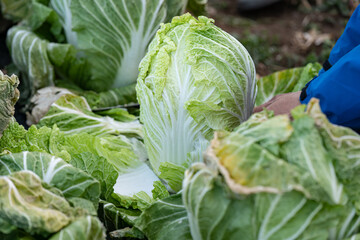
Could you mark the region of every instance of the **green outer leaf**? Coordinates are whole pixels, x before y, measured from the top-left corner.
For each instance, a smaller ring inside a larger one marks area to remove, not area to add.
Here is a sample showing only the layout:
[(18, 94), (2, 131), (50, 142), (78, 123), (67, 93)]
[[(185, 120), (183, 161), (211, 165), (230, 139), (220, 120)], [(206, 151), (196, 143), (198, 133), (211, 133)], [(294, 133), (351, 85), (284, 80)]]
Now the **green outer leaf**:
[(117, 121), (122, 122), (127, 122), (136, 121), (137, 119), (138, 118), (133, 115), (129, 114), (129, 112), (124, 108), (110, 108), (112, 109), (101, 111), (96, 111), (97, 114), (103, 116), (108, 116), (112, 118)]
[(208, 152), (208, 156), (216, 161), (230, 188), (236, 192), (243, 194), (250, 194), (258, 192), (282, 193), (294, 190), (300, 191), (310, 199), (333, 204), (339, 204), (343, 205), (347, 203), (348, 197), (344, 190), (344, 186), (335, 171), (334, 157), (327, 152), (313, 119), (303, 112), (304, 108), (300, 105), (299, 110), (303, 114), (297, 113), (294, 117), (295, 121), (291, 122), (288, 116), (284, 115), (271, 118), (258, 124), (258, 118), (251, 118), (249, 122), (255, 121), (256, 124), (244, 123), (251, 128), (241, 127), (236, 131), (228, 134), (220, 134), (212, 141), (212, 147)]
[[(213, 20), (203, 17), (197, 20), (188, 14), (179, 17), (175, 17), (171, 23), (163, 25), (157, 34), (140, 66), (140, 74), (138, 79), (137, 92), (141, 110), (140, 118), (144, 125), (145, 136), (144, 140), (152, 167), (157, 174), (162, 163), (170, 162), (175, 165), (186, 168), (193, 162), (202, 161), (202, 153), (208, 145), (208, 140), (212, 138), (213, 129), (223, 129), (232, 130), (251, 115), (256, 93), (255, 76), (255, 69), (251, 58), (243, 46), (227, 33), (213, 25)], [(169, 183), (169, 185), (178, 185), (178, 183)]]
[(148, 209), (144, 210), (143, 212), (137, 220), (135, 226), (141, 230), (146, 236), (150, 240), (154, 239), (158, 240), (173, 239), (179, 239), (177, 240), (186, 239), (192, 239), (190, 232), (186, 209), (182, 203), (181, 194), (176, 194), (162, 200), (160, 200), (151, 205)]
[(58, 231), (70, 223), (74, 219), (75, 211), (63, 197), (57, 195), (45, 188), (40, 179), (35, 173), (28, 171), (20, 171), (7, 176), (0, 176), (0, 214), (4, 220), (19, 228), (23, 229), (32, 234), (40, 234), (45, 236)]
[(76, 134), (85, 132), (95, 136), (107, 136), (125, 134), (135, 136), (142, 136), (142, 127), (138, 121), (126, 122), (119, 122), (109, 117), (103, 117), (93, 113), (85, 99), (85, 98), (70, 94), (63, 95), (54, 103), (52, 105), (46, 116), (41, 119), (38, 126), (46, 126), (51, 127), (55, 124), (66, 134)]
[(105, 230), (102, 224), (97, 218), (89, 216), (85, 217), (83, 217), (78, 219), (48, 239), (51, 240), (66, 240), (70, 239), (85, 240), (104, 240), (106, 239)]
[(349, 238), (343, 239), (346, 240), (360, 240), (360, 234), (355, 234), (357, 235), (354, 235)]
[(67, 42), (77, 48), (78, 46), (77, 37), (76, 33), (72, 30), (72, 17), (70, 9), (71, 1), (72, 0), (50, 0), (50, 6), (55, 10), (58, 15), (60, 19), (60, 23), (61, 23), (65, 33)]
[(110, 107), (132, 103), (136, 103), (137, 101), (135, 88), (136, 84), (132, 84), (127, 86), (106, 91), (98, 93), (93, 91), (86, 91), (75, 85), (75, 83), (63, 81), (57, 81), (56, 84), (57, 86), (69, 89), (70, 91), (79, 96), (85, 97), (91, 109), (96, 109)]
[(97, 205), (100, 193), (100, 185), (98, 181), (79, 169), (74, 167), (60, 159), (45, 153), (27, 152), (23, 152), (21, 153), (8, 154), (0, 156), (0, 174), (4, 175), (23, 170), (31, 171), (38, 175), (44, 182), (59, 189), (66, 198), (75, 197), (79, 197), (87, 199), (93, 202), (96, 207)]
[[(109, 91), (99, 93), (99, 101), (95, 104), (89, 103), (91, 107), (96, 109), (97, 108), (113, 106), (122, 105), (130, 103), (136, 103), (137, 101), (135, 88), (136, 84), (132, 84), (127, 86), (119, 88), (116, 88), (112, 90), (107, 90)], [(83, 96), (88, 99), (86, 94)]]
[(322, 198), (326, 196), (330, 199), (330, 203), (343, 204), (347, 202), (347, 195), (344, 191), (344, 187), (340, 179), (338, 179), (335, 169), (334, 160), (333, 156), (327, 151), (323, 144), (322, 138), (315, 125), (314, 120), (310, 117), (306, 115), (294, 120), (292, 124), (295, 129), (290, 139), (282, 147), (284, 156), (282, 157), (292, 164), (306, 170), (322, 189), (314, 189), (316, 185), (308, 186), (315, 195), (316, 191), (319, 195), (318, 197)]
[(69, 80), (73, 82), (78, 80), (80, 83), (88, 81), (90, 79), (89, 66), (85, 58), (78, 57), (79, 53), (74, 46), (70, 44), (66, 44), (56, 43), (50, 42), (47, 47), (47, 53), (49, 58), (55, 69), (57, 74), (62, 78), (60, 81), (64, 81), (64, 79)]
[(70, 162), (73, 166), (82, 170), (86, 172), (99, 181), (101, 186), (101, 192), (100, 199), (109, 199), (113, 191), (113, 186), (115, 185), (118, 174), (113, 165), (112, 165), (103, 157), (94, 154), (89, 152), (83, 152), (73, 156)]
[(15, 230), (16, 232), (16, 226), (15, 226), (11, 224), (7, 221), (6, 221), (0, 217), (0, 237), (1, 235), (2, 234), (7, 235), (13, 233), (14, 233)]
[(39, 37), (27, 29), (19, 26), (16, 26), (11, 28), (8, 32), (7, 37), (7, 43), (13, 62), (20, 71), (26, 74), (26, 80), (30, 82), (28, 84), (32, 94), (36, 91), (34, 90), (41, 88), (54, 85), (54, 68), (50, 62), (47, 53), (47, 48), (48, 42), (39, 38)]
[[(259, 113), (251, 118), (233, 133), (219, 132), (205, 156), (206, 165), (202, 163), (195, 164), (186, 172), (183, 184), (183, 201), (187, 210), (192, 237), (196, 239), (269, 239), (336, 240), (348, 238), (359, 232), (360, 218), (356, 209), (358, 202), (355, 197), (358, 193), (353, 183), (357, 182), (356, 167), (354, 160), (347, 158), (350, 149), (357, 151), (358, 137), (349, 129), (330, 124), (321, 112), (318, 101), (312, 100), (309, 104), (306, 112), (304, 112), (304, 105), (292, 110), (294, 121), (290, 122), (288, 116), (273, 117), (266, 111)], [(347, 201), (347, 194), (354, 203)], [(350, 176), (343, 178), (346, 172)]]
[[(303, 239), (310, 240), (343, 239), (337, 238), (340, 234), (342, 228), (352, 228), (359, 217), (354, 215), (354, 209), (350, 206), (330, 206), (325, 203), (313, 201), (308, 199), (301, 193), (293, 191), (282, 194), (274, 194), (260, 191), (247, 196), (245, 195), (234, 194), (223, 181), (222, 177), (215, 171), (202, 164), (193, 165), (187, 173), (184, 182), (183, 201), (188, 213), (189, 223), (193, 239), (242, 239), (246, 240), (265, 239), (271, 240), (286, 239)], [(346, 223), (351, 220), (352, 224)]]
[(64, 42), (64, 37), (62, 31), (62, 26), (60, 22), (59, 17), (56, 12), (52, 9), (48, 7), (48, 0), (43, 1), (39, 0), (33, 0), (31, 5), (29, 17), (27, 23), (31, 30), (43, 38), (51, 41), (55, 41)]
[(131, 238), (140, 239), (144, 239), (144, 234), (139, 230), (135, 228), (131, 228), (127, 227), (126, 228), (113, 231), (109, 233), (111, 237), (112, 238), (116, 239)]
[(160, 174), (159, 177), (164, 180), (168, 182), (171, 189), (177, 192), (181, 190), (182, 186), (182, 182), (186, 168), (182, 166), (175, 165), (170, 162), (164, 162), (160, 164), (159, 170)]
[(304, 67), (289, 69), (273, 73), (273, 74), (260, 78), (257, 83), (258, 87), (258, 93), (256, 99), (256, 105), (260, 105), (268, 101), (273, 97), (279, 94), (300, 91), (313, 77), (317, 76), (318, 72), (323, 67), (318, 63), (310, 63)]
[(5, 18), (18, 22), (26, 18), (29, 14), (32, 0), (0, 0), (2, 13), (3, 14)]
[(312, 99), (309, 103), (307, 109), (307, 114), (313, 118), (320, 134), (323, 140), (323, 145), (328, 153), (333, 157), (336, 174), (339, 179), (344, 185), (345, 191), (358, 210), (360, 209), (360, 194), (358, 186), (360, 183), (358, 176), (360, 172), (360, 167), (357, 163), (360, 155), (360, 136), (350, 128), (335, 125), (330, 123), (325, 114), (322, 114), (318, 100)]
[(73, 0), (70, 7), (72, 15), (72, 28), (77, 34), (79, 49), (84, 52), (91, 65), (92, 79), (82, 86), (86, 89), (90, 89), (98, 91), (125, 86), (135, 82), (138, 74), (138, 66), (145, 53), (148, 45), (158, 28), (159, 24), (164, 21), (166, 13), (166, 6), (162, 0), (109, 1), (103, 0), (97, 1), (77, 0)]
[(5, 76), (1, 70), (0, 73), (0, 126), (0, 137), (2, 133), (6, 128), (7, 128), (10, 122), (14, 119), (15, 109), (15, 105), (17, 101), (19, 98), (19, 92), (17, 88), (18, 84), (19, 84), (19, 80), (17, 76), (13, 75), (10, 77), (6, 75)]
[(99, 209), (98, 211), (98, 215), (101, 220), (104, 224), (108, 232), (109, 231), (113, 231), (119, 229), (125, 228), (126, 227), (130, 227), (134, 226), (135, 222), (136, 219), (140, 216), (141, 212), (140, 210), (134, 209), (128, 209), (117, 207), (113, 204), (105, 201), (100, 201)]

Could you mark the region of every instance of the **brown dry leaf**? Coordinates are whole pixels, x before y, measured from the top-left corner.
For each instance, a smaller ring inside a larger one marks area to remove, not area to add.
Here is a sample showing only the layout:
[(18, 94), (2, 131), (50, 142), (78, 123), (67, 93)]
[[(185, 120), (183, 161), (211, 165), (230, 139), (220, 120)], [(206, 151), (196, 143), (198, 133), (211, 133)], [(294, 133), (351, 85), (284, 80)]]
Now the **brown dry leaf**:
[(314, 46), (319, 46), (325, 42), (326, 41), (331, 39), (331, 34), (327, 33), (319, 33), (317, 30), (313, 29), (308, 32), (301, 32), (299, 31), (295, 33), (295, 36), (294, 41), (296, 45), (297, 46), (302, 50), (306, 50), (310, 48), (311, 46), (316, 45)]

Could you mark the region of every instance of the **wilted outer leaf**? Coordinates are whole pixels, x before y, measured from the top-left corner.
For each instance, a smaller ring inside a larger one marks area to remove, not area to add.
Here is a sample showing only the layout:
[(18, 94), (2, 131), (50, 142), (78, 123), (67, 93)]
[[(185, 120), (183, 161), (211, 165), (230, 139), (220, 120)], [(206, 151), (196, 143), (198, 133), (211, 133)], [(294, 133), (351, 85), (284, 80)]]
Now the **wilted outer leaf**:
[(326, 117), (321, 111), (319, 104), (317, 100), (312, 99), (309, 103), (307, 108), (307, 112), (314, 120), (325, 144), (323, 144), (328, 152), (334, 159), (334, 168), (339, 179), (344, 185), (345, 191), (350, 198), (354, 203), (357, 209), (360, 209), (360, 200), (359, 202), (360, 194), (359, 190), (360, 179), (358, 178), (360, 171), (360, 165), (358, 164), (360, 157), (360, 135), (349, 128), (331, 124)]
[(48, 239), (51, 240), (66, 240), (70, 239), (85, 240), (104, 240), (106, 239), (105, 230), (102, 224), (97, 218), (89, 216), (85, 217), (83, 217), (78, 219), (65, 228), (60, 231), (50, 238)]
[(43, 185), (40, 178), (34, 173), (30, 171), (20, 171), (7, 176), (0, 176), (0, 212), (1, 218), (15, 226), (24, 230), (32, 234), (40, 234), (45, 236), (58, 231), (70, 223), (74, 219), (75, 211), (64, 198), (50, 191), (46, 188)]
[[(355, 187), (357, 180), (355, 158), (346, 158), (357, 151), (358, 138), (352, 130), (330, 124), (321, 112), (317, 100), (312, 100), (304, 113), (305, 105), (294, 109), (292, 113), (294, 121), (290, 121), (288, 115), (274, 117), (271, 112), (265, 111), (254, 115), (246, 122), (233, 132), (217, 132), (216, 137), (205, 154), (205, 163), (195, 163), (186, 171), (182, 193), (182, 203), (168, 204), (167, 199), (157, 202), (143, 212), (136, 222), (149, 239), (176, 238), (172, 233), (177, 234), (181, 240), (183, 236), (174, 231), (168, 232), (159, 226), (171, 226), (176, 223), (176, 229), (190, 229), (191, 235), (184, 239), (208, 239), (277, 240), (281, 239), (326, 240), (356, 239), (360, 224), (360, 217), (356, 208), (358, 191)], [(175, 214), (185, 206), (186, 214)]]
[[(162, 26), (149, 48), (149, 52), (141, 63), (137, 89), (137, 93), (141, 109), (140, 119), (144, 124), (145, 138), (144, 138), (151, 164), (156, 173), (160, 174), (159, 167), (169, 162), (181, 169), (186, 168), (193, 162), (202, 161), (202, 153), (212, 136), (212, 130), (223, 129), (231, 130), (247, 119), (251, 115), (255, 99), (256, 89), (254, 64), (246, 49), (230, 35), (213, 25), (211, 19), (202, 17), (198, 20), (187, 14), (180, 17), (175, 17), (171, 23)], [(173, 190), (178, 190), (182, 187), (178, 184)]]
[(36, 92), (36, 93), (31, 99), (30, 104), (32, 105), (31, 112), (27, 114), (27, 125), (30, 126), (39, 122), (42, 117), (44, 117), (49, 110), (52, 103), (54, 103), (59, 98), (63, 95), (67, 94), (71, 94), (72, 93), (68, 90), (64, 88), (52, 87), (45, 87), (47, 88), (43, 88)]
[[(259, 192), (282, 193), (293, 190), (299, 191), (306, 195), (308, 198), (332, 204), (344, 204), (347, 200), (347, 196), (343, 189), (343, 185), (336, 175), (333, 158), (327, 151), (323, 145), (322, 139), (316, 127), (313, 119), (303, 112), (303, 106), (297, 109), (302, 112), (302, 115), (294, 116), (294, 121), (290, 123), (288, 116), (277, 116), (252, 127), (247, 129), (240, 126), (239, 130), (224, 136), (219, 135), (218, 139), (213, 140), (212, 147), (209, 151), (210, 158), (214, 158), (219, 164), (220, 169), (230, 187), (236, 192), (247, 194)], [(249, 122), (254, 120), (250, 118)]]
[(124, 134), (135, 136), (142, 136), (142, 127), (139, 122), (140, 121), (135, 120), (128, 122), (119, 122), (110, 117), (104, 117), (93, 113), (86, 100), (82, 97), (70, 94), (62, 96), (54, 103), (52, 105), (48, 113), (43, 117), (39, 123), (40, 126), (47, 126), (52, 127), (55, 123), (64, 134), (88, 133), (95, 136), (117, 135)]
[(31, 171), (38, 175), (44, 182), (59, 189), (66, 198), (76, 197), (88, 199), (93, 202), (96, 207), (97, 205), (100, 193), (100, 185), (98, 181), (83, 171), (65, 162), (61, 159), (46, 153), (26, 152), (10, 154), (0, 156), (0, 174), (4, 175), (23, 170)]
[(5, 76), (1, 70), (0, 72), (0, 137), (2, 133), (5, 130), (9, 124), (14, 118), (13, 118), (15, 111), (15, 107), (14, 107), (16, 103), (19, 98), (19, 92), (17, 88), (18, 84), (19, 84), (19, 80), (17, 76), (13, 75), (10, 77), (6, 75)]
[(195, 165), (187, 172), (184, 184), (183, 201), (188, 213), (189, 224), (193, 239), (241, 239), (248, 240), (263, 239), (272, 240), (285, 239), (328, 240), (343, 239), (343, 237), (354, 233), (358, 226), (359, 217), (354, 213), (354, 209), (350, 206), (331, 206), (324, 203), (311, 200), (307, 198), (302, 194), (296, 191), (293, 191), (282, 194), (275, 194), (260, 190), (256, 193), (245, 195), (233, 193), (222, 180), (218, 173), (203, 165)]

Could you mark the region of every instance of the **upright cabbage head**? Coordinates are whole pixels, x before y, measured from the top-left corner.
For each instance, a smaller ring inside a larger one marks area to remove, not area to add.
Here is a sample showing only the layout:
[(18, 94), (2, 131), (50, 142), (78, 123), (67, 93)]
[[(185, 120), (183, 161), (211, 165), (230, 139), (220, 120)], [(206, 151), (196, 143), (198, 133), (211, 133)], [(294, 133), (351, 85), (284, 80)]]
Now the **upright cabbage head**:
[(145, 142), (152, 167), (161, 178), (166, 179), (173, 190), (180, 190), (184, 170), (193, 162), (202, 161), (202, 152), (208, 145), (208, 140), (212, 138), (214, 130), (224, 129), (232, 130), (251, 115), (255, 100), (256, 90), (255, 69), (252, 59), (244, 47), (234, 38), (213, 24), (213, 20), (203, 17), (196, 19), (188, 14), (179, 17), (175, 17), (171, 23), (163, 25), (150, 45), (149, 50), (141, 64), (137, 88), (138, 99), (141, 106), (141, 120), (144, 124), (145, 134)]

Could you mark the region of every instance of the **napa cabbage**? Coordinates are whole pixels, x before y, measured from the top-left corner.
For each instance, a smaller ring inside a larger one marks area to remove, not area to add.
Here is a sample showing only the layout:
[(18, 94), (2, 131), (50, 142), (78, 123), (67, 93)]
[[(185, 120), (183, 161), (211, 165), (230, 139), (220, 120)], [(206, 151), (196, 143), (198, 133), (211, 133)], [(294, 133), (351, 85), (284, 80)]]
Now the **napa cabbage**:
[(179, 17), (175, 17), (171, 23), (163, 25), (150, 45), (149, 50), (140, 66), (140, 73), (137, 85), (137, 94), (141, 109), (140, 118), (144, 125), (144, 139), (151, 165), (160, 178), (165, 179), (173, 190), (180, 190), (184, 170), (195, 162), (202, 161), (202, 153), (206, 148), (213, 135), (213, 131), (222, 129), (231, 130), (247, 119), (251, 115), (254, 104), (256, 92), (255, 68), (252, 60), (246, 49), (233, 37), (213, 24), (213, 20), (200, 16), (198, 20), (188, 14)]

